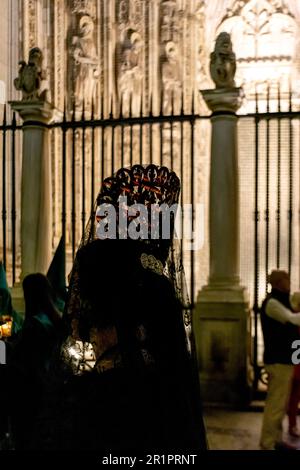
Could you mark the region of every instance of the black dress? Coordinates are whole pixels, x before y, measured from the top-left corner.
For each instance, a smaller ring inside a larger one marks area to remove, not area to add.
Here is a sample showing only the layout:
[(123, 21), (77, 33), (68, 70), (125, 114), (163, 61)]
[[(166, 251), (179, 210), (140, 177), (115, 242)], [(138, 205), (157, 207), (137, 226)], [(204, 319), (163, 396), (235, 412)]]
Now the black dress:
[[(118, 344), (106, 350), (100, 360), (111, 359), (113, 366), (99, 372), (99, 368), (83, 375), (70, 377), (61, 388), (56, 422), (51, 425), (55, 430), (54, 447), (61, 449), (120, 450), (169, 450), (206, 449), (206, 444), (196, 372), (188, 351), (181, 306), (177, 299), (172, 285), (167, 277), (142, 267), (140, 260), (142, 245), (132, 241), (96, 240), (80, 249), (77, 255), (76, 266), (77, 280), (73, 283), (74, 291), (79, 299), (79, 333), (82, 339), (88, 341), (90, 329), (96, 327), (100, 332), (113, 326), (117, 329)], [(77, 304), (73, 297), (69, 304)]]

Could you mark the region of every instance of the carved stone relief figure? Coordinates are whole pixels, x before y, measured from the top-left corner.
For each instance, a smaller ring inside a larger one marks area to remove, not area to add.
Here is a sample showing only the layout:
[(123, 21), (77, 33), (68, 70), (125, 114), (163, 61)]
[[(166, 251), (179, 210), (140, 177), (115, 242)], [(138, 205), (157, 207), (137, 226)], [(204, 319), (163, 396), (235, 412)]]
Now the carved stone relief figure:
[(208, 69), (208, 57), (206, 41), (206, 28), (205, 5), (205, 0), (198, 0), (196, 4), (195, 12), (196, 28), (195, 40), (197, 41), (196, 60), (196, 72), (197, 88), (199, 89), (204, 88), (209, 86)]
[(97, 56), (94, 34), (94, 20), (88, 15), (82, 15), (79, 21), (79, 34), (73, 37), (72, 43), (73, 49), (73, 53), (72, 53), (75, 66), (75, 72), (74, 76), (75, 80), (75, 85), (74, 89), (75, 95), (75, 101), (76, 107), (81, 107), (84, 101), (87, 108), (91, 108), (92, 101), (94, 96), (96, 83), (100, 73), (99, 66), (99, 60)]
[(232, 44), (231, 39), (229, 34), (225, 32), (221, 32), (217, 37), (214, 51), (210, 54), (210, 70), (211, 76), (217, 88), (231, 88), (235, 87), (234, 77), (236, 70), (236, 63), (235, 54), (232, 49)]
[(143, 76), (141, 66), (141, 57), (142, 41), (139, 33), (129, 29), (126, 33), (124, 41), (120, 44), (118, 61), (119, 63), (118, 81), (118, 93), (119, 99), (123, 104), (123, 111), (125, 114), (129, 114), (130, 100), (132, 100), (132, 111), (134, 115), (140, 111), (140, 103), (142, 91), (142, 82)]
[(178, 96), (181, 97), (182, 87), (182, 77), (177, 45), (172, 41), (170, 41), (165, 44), (165, 52), (162, 57), (161, 70), (161, 74), (163, 93), (163, 112), (166, 114), (170, 113), (172, 109), (172, 99), (178, 98)]
[(174, 97), (174, 103), (179, 102), (182, 92), (182, 62), (179, 58), (179, 22), (177, 0), (162, 0), (160, 6), (160, 45), (161, 49), (160, 60), (160, 73), (162, 96), (163, 100), (162, 107), (164, 114), (170, 114), (172, 110), (172, 97)]
[(43, 56), (42, 51), (37, 47), (30, 49), (28, 63), (24, 61), (19, 62), (20, 67), (19, 71), (19, 75), (14, 81), (15, 88), (22, 91), (22, 100), (46, 100), (46, 95), (45, 82), (46, 76), (45, 72), (42, 68)]

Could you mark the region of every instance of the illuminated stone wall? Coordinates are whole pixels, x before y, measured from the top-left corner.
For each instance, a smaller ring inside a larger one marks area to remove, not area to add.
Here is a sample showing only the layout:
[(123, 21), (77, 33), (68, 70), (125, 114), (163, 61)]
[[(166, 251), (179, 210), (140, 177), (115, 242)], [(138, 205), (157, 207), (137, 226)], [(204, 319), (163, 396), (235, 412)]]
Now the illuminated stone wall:
[[(86, 107), (88, 111), (92, 95), (96, 104), (96, 111), (100, 112), (100, 95), (104, 95), (104, 114), (108, 113), (111, 96), (117, 108), (122, 94), (124, 99), (124, 112), (128, 111), (129, 94), (133, 91), (133, 113), (138, 110), (142, 93), (144, 112), (148, 112), (151, 95), (153, 99), (154, 110), (158, 111), (161, 92), (165, 90), (164, 111), (170, 111), (170, 96), (172, 91), (178, 96), (184, 91), (186, 112), (190, 110), (192, 92), (212, 86), (208, 73), (209, 53), (213, 50), (215, 37), (224, 29), (232, 34), (233, 46), (237, 56), (237, 86), (243, 84), (247, 99), (243, 111), (252, 111), (255, 83), (262, 98), (266, 88), (265, 81), (271, 78), (273, 89), (279, 77), (285, 94), (291, 76), (296, 90), (298, 86), (300, 65), (299, 44), (300, 38), (299, 29), (300, 5), (297, 0), (210, 0), (205, 2), (200, 0), (77, 0), (2, 0), (6, 4), (1, 17), (1, 34), (14, 48), (5, 58), (0, 56), (1, 63), (7, 63), (0, 71), (9, 70), (10, 75), (6, 79), (10, 90), (7, 98), (13, 98), (12, 81), (16, 75), (18, 59), (27, 59), (30, 47), (37, 45), (44, 51), (50, 91), (50, 99), (58, 110), (62, 111), (65, 99), (69, 113), (73, 107), (79, 112), (82, 102), (83, 88), (88, 90)], [(196, 200), (204, 204), (207, 221), (208, 211), (209, 144), (209, 125), (199, 124), (195, 144), (196, 179), (198, 184)], [(52, 135), (53, 194), (54, 207), (53, 246), (57, 244), (61, 231), (61, 201), (60, 172), (62, 151), (60, 137)], [(249, 150), (253, 144), (253, 134), (249, 135), (249, 147), (243, 145), (244, 124), (240, 123), (241, 139), (240, 166), (242, 186), (250, 171), (253, 156), (249, 160)], [(241, 198), (242, 216), (242, 243), (251, 232), (253, 226), (250, 200), (242, 187)], [(206, 230), (205, 245), (197, 255), (197, 289), (206, 282), (208, 271), (208, 234)], [(253, 252), (244, 252), (246, 244), (242, 244), (242, 275), (244, 284), (249, 285)], [(203, 113), (206, 109), (200, 98), (196, 102), (197, 110)], [(91, 59), (86, 66), (77, 59), (81, 56)], [(80, 157), (76, 156), (77, 174), (81, 172)], [(77, 143), (80, 154), (80, 134)], [(262, 110), (265, 102), (261, 98)], [(77, 207), (80, 214), (80, 200)]]

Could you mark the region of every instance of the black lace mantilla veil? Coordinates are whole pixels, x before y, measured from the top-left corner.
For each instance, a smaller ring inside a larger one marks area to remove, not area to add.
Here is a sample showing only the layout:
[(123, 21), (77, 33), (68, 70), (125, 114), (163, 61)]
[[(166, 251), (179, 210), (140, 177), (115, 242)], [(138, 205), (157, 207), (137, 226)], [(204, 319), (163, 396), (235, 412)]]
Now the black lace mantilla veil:
[[(201, 408), (198, 376), (186, 285), (180, 250), (180, 241), (174, 236), (175, 226), (175, 214), (170, 211), (170, 238), (162, 238), (161, 233), (154, 239), (150, 239), (153, 218), (143, 218), (141, 213), (127, 218), (128, 222), (146, 226), (149, 235), (148, 239), (139, 239), (124, 238), (118, 218), (116, 224), (116, 240), (107, 236), (99, 239), (98, 225), (101, 220), (97, 210), (102, 205), (111, 204), (116, 210), (117, 218), (119, 213), (120, 196), (126, 197), (126, 209), (137, 203), (145, 205), (149, 216), (152, 205), (174, 207), (179, 199), (180, 181), (176, 174), (167, 168), (151, 164), (147, 166), (135, 165), (131, 168), (122, 168), (113, 176), (104, 180), (80, 244), (69, 279), (69, 296), (64, 315), (65, 322), (68, 326), (68, 336), (62, 347), (62, 357), (76, 376), (90, 367), (89, 356), (94, 350), (94, 362), (92, 372), (102, 381), (110, 377), (117, 382), (124, 373), (131, 384), (130, 399), (145, 417), (147, 436), (140, 441), (141, 446), (153, 446), (191, 448), (206, 449), (206, 441)], [(159, 216), (159, 231), (164, 220), (160, 212)], [(129, 433), (132, 437), (130, 444), (141, 438)], [(136, 416), (128, 416), (129, 421), (135, 422)], [(108, 446), (113, 441), (114, 436), (108, 439)], [(156, 415), (158, 422), (153, 424)], [(123, 386), (117, 383), (119, 389)]]

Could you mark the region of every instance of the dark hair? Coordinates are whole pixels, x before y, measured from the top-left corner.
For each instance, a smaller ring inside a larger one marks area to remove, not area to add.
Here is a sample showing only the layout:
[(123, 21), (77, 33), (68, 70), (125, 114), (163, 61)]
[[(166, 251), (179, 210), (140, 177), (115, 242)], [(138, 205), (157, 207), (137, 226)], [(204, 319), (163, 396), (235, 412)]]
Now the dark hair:
[(56, 327), (60, 322), (60, 316), (55, 306), (54, 299), (54, 293), (51, 285), (46, 276), (40, 273), (34, 273), (26, 276), (23, 281), (23, 288), (25, 304), (25, 318), (33, 317), (34, 316), (41, 312), (46, 314)]

